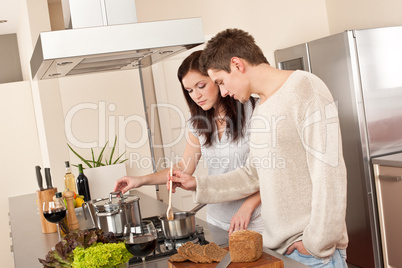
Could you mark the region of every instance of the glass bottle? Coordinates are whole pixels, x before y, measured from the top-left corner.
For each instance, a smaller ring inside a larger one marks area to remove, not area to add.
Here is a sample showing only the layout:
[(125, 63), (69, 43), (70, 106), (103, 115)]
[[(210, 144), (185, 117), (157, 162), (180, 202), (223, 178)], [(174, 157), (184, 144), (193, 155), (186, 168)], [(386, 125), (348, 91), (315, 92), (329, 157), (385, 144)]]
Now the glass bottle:
[[(63, 236), (69, 233), (67, 218), (66, 216), (60, 223), (59, 226), (62, 237)], [(64, 208), (66, 206), (65, 202), (61, 192), (56, 192), (55, 197), (54, 195), (53, 200), (57, 203), (56, 208), (60, 208), (61, 207), (59, 202), (61, 202), (64, 204)], [(59, 200), (61, 201), (58, 201)]]
[(65, 186), (66, 190), (74, 191), (74, 193), (77, 193), (77, 191), (75, 177), (71, 172), (69, 161), (65, 161), (66, 171), (66, 173), (64, 177)]
[(83, 174), (83, 169), (82, 164), (78, 164), (79, 171), (79, 175), (77, 178), (77, 182), (78, 194), (84, 196), (84, 201), (89, 201), (91, 200), (88, 182), (88, 180), (84, 173)]

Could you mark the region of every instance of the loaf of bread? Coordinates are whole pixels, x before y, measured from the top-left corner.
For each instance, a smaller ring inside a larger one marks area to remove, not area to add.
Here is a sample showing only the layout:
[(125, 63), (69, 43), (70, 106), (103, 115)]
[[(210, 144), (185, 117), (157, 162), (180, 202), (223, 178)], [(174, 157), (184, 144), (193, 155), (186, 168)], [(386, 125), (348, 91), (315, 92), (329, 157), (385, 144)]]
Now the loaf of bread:
[(263, 245), (262, 236), (260, 233), (250, 230), (240, 230), (232, 233), (229, 237), (229, 249), (232, 262), (252, 262), (258, 260), (262, 255), (262, 251)]

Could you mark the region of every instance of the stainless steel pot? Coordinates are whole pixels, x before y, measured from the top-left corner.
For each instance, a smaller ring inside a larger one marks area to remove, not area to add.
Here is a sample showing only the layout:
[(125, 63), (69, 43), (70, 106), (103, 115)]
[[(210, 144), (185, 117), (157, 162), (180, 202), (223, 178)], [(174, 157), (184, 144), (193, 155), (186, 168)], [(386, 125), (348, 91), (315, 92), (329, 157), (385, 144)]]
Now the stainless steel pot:
[(123, 236), (124, 224), (130, 223), (139, 224), (141, 221), (141, 215), (139, 203), (140, 198), (135, 195), (124, 195), (120, 192), (111, 192), (108, 198), (93, 200), (91, 202), (94, 209), (89, 211), (94, 212), (97, 225), (97, 227), (101, 229), (106, 232), (113, 232), (117, 236)]
[(191, 210), (187, 212), (183, 211), (174, 213), (174, 220), (167, 220), (166, 214), (159, 217), (162, 225), (162, 229), (166, 238), (174, 240), (189, 237), (196, 232), (195, 216), (196, 212), (202, 208), (207, 204), (199, 204)]

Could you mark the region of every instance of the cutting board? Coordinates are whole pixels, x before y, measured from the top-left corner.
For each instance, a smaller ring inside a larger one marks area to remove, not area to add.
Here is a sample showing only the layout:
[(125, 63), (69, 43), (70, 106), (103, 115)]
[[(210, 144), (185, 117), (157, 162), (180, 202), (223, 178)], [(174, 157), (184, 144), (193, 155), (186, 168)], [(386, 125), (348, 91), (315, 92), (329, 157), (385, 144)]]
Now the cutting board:
[[(276, 268), (284, 268), (284, 266), (283, 261), (267, 253), (263, 252), (262, 256), (258, 260), (254, 262), (242, 263), (232, 263), (227, 267), (230, 268), (242, 268), (253, 267)], [(218, 264), (219, 263), (215, 262), (207, 264), (194, 263), (189, 261), (183, 262), (172, 262), (168, 261), (168, 267), (171, 268), (185, 268), (189, 267), (206, 268), (213, 268), (217, 266)]]

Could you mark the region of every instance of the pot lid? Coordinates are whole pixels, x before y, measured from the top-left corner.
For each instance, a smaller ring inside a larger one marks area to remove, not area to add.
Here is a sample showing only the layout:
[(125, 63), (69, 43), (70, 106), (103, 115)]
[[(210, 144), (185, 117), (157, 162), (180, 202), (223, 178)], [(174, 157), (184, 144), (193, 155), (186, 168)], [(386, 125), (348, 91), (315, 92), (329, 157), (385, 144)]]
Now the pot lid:
[(112, 211), (118, 209), (123, 205), (130, 203), (137, 202), (140, 200), (139, 196), (133, 195), (124, 195), (120, 194), (120, 196), (113, 196), (114, 192), (113, 194), (112, 192), (108, 198), (99, 199), (92, 202), (94, 206), (97, 211)]

